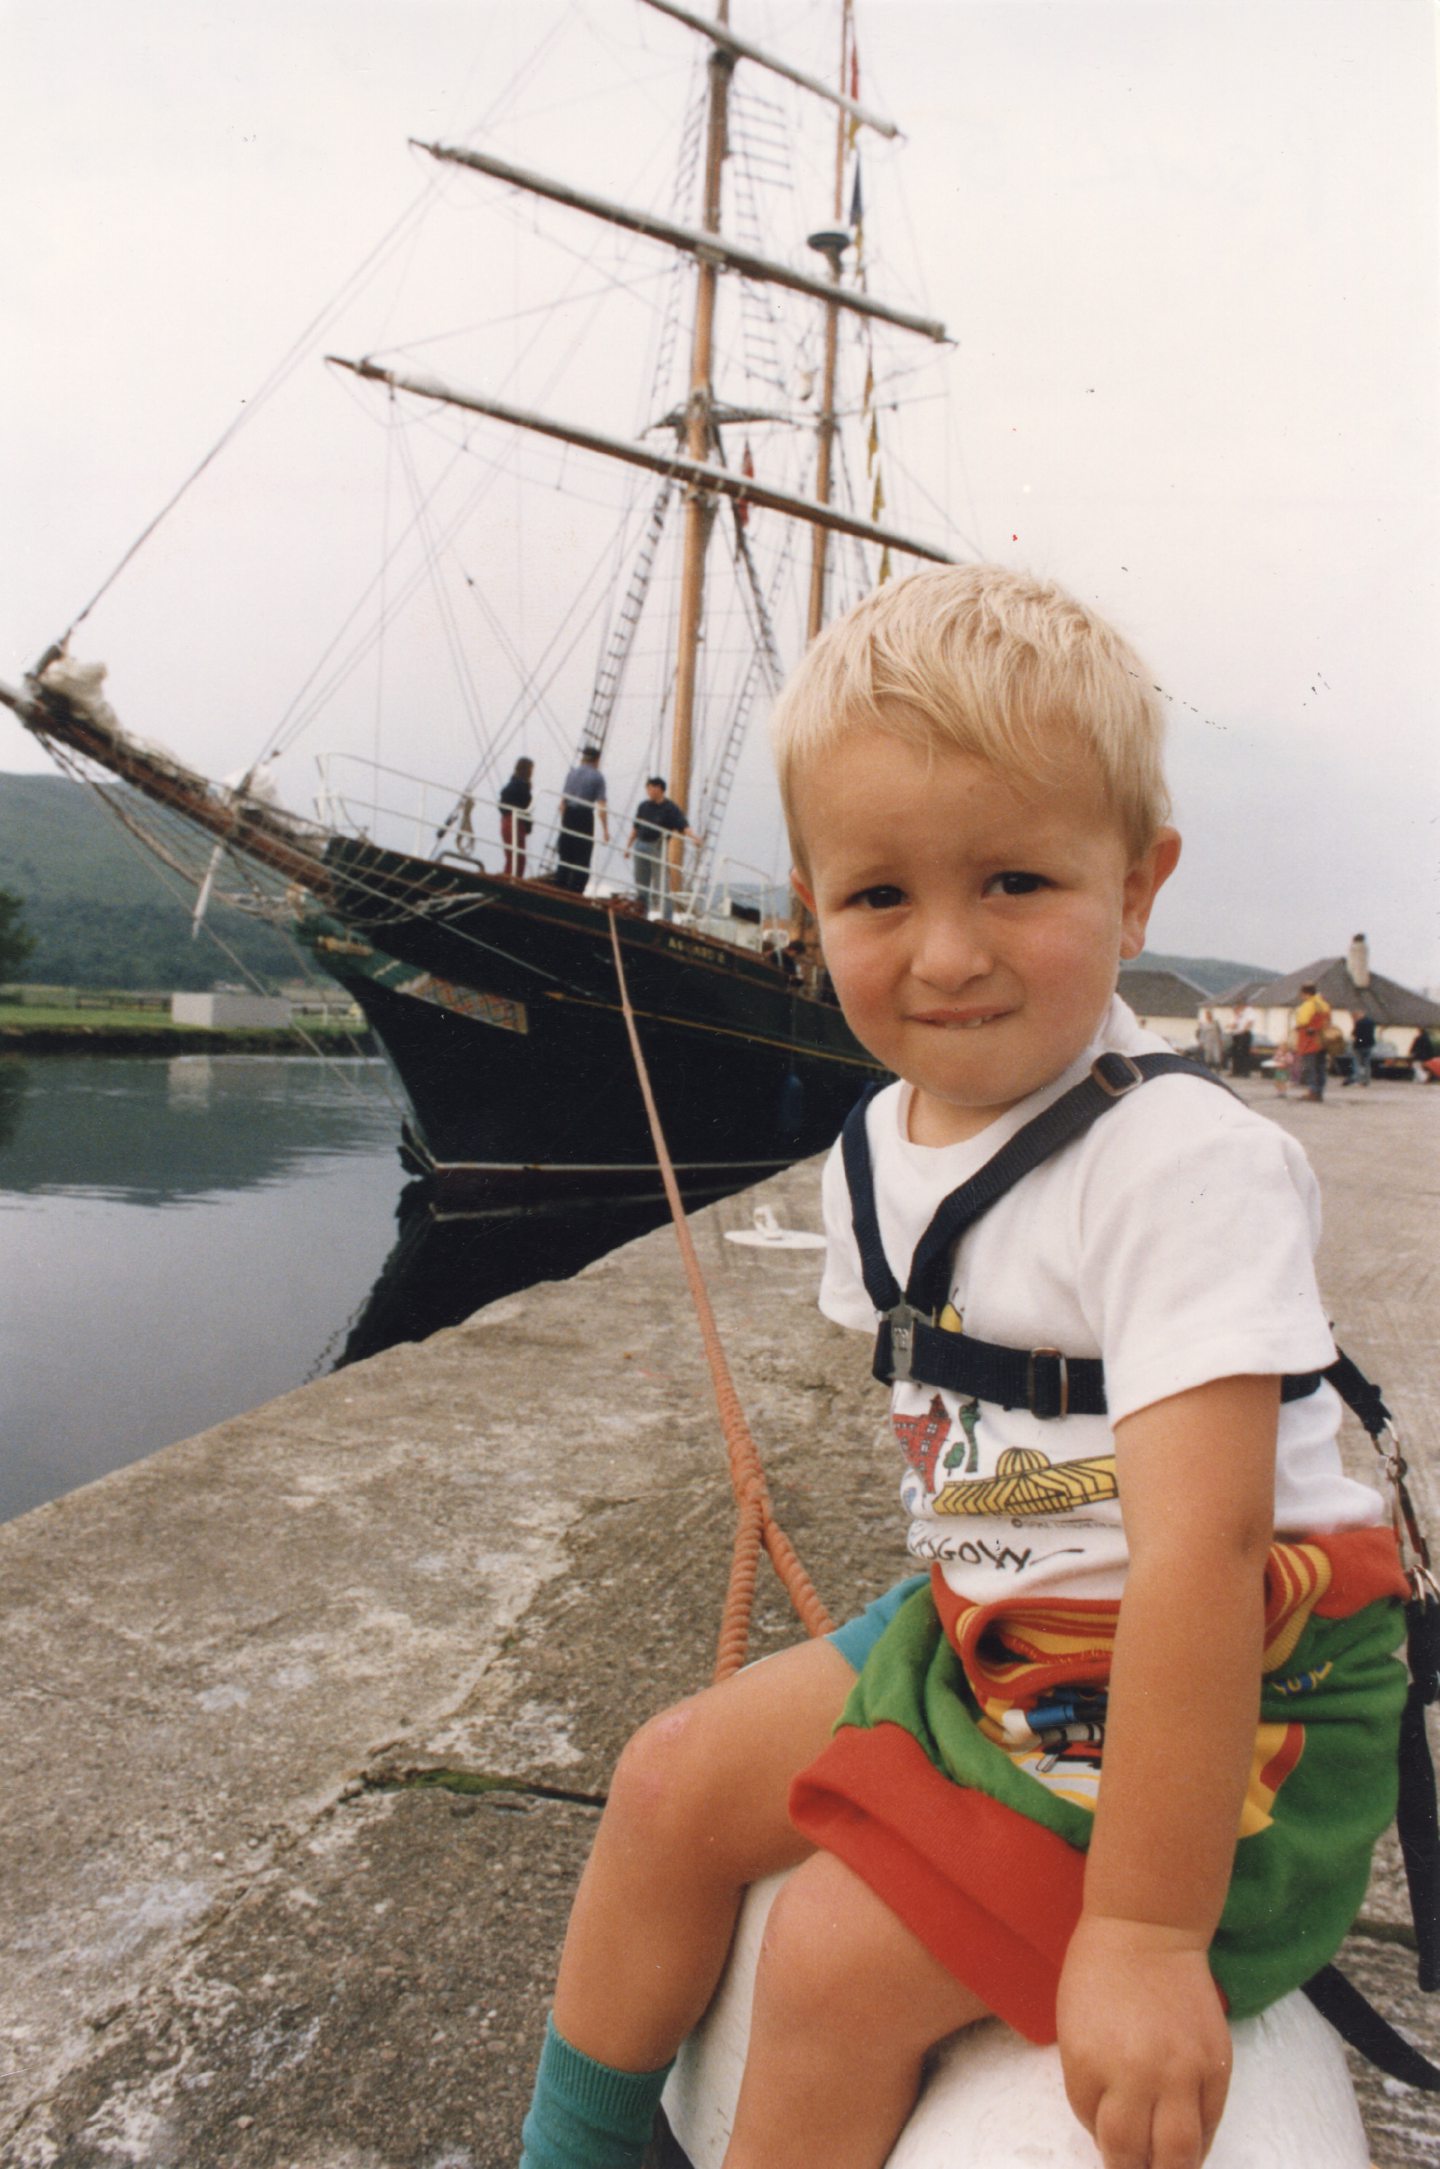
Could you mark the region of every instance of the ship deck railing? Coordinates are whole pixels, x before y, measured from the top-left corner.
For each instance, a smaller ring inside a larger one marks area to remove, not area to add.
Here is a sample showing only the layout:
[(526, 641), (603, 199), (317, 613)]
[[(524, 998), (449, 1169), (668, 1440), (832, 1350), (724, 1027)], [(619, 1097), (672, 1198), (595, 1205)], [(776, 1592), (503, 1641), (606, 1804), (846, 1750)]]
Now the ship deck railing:
[[(321, 783), (316, 802), (317, 817), (325, 829), (418, 859), (484, 872), (512, 872), (501, 834), (501, 802), (481, 789), (464, 789), (349, 753), (332, 753), (319, 758)], [(658, 905), (649, 913), (760, 953), (779, 949), (788, 937), (788, 918), (771, 910), (781, 886), (775, 873), (735, 857), (706, 855), (703, 880), (692, 884), (672, 879), (668, 915)], [(610, 808), (610, 839), (595, 834), (585, 894), (593, 898), (638, 895), (632, 858), (623, 856), (632, 820)], [(553, 880), (560, 858), (562, 794), (535, 787), (524, 846), (524, 879)]]

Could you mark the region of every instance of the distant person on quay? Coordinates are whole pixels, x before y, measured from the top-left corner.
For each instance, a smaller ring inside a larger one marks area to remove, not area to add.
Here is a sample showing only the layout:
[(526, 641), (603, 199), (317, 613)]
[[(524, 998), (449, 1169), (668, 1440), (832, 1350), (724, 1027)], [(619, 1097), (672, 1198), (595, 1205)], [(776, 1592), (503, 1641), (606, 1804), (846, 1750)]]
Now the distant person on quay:
[(503, 855), (503, 871), (515, 879), (525, 877), (527, 840), (532, 826), (530, 811), (533, 801), (533, 759), (521, 757), (516, 761), (512, 774), (499, 793), (500, 827)]
[(590, 872), (597, 816), (603, 841), (609, 842), (607, 792), (605, 779), (599, 765), (599, 747), (587, 746), (567, 774), (559, 810), (560, 830), (555, 886), (583, 895)]
[(667, 837), (673, 834), (699, 843), (700, 839), (689, 826), (684, 810), (667, 796), (666, 778), (651, 775), (645, 784), (645, 797), (638, 806), (623, 856), (630, 857), (633, 848), (637, 903), (649, 914), (659, 902), (665, 921), (673, 917), (673, 893), (667, 861)]
[(1254, 1034), (1258, 1020), (1256, 1011), (1247, 1003), (1243, 1003), (1235, 1010), (1231, 1033), (1231, 1073), (1237, 1080), (1251, 1075)]
[(1291, 1083), (1299, 1083), (1299, 1057), (1289, 1040), (1282, 1040), (1275, 1048), (1273, 1063), (1273, 1080), (1277, 1094), (1282, 1099), (1286, 1097)]
[(1301, 1079), (1306, 1100), (1323, 1101), (1327, 1065), (1326, 1034), (1330, 1026), (1331, 1010), (1329, 1004), (1318, 992), (1314, 983), (1304, 983), (1301, 988), (1301, 1000), (1295, 1012), (1295, 1048), (1301, 1059)]
[(1440, 1083), (1440, 1059), (1437, 1054), (1433, 1035), (1422, 1026), (1417, 1031), (1409, 1049), (1409, 1057), (1428, 1084)]
[(1202, 1060), (1207, 1068), (1218, 1073), (1223, 1066), (1224, 1046), (1223, 1032), (1212, 1008), (1207, 1007), (1202, 1012), (1198, 1028), (1198, 1040)]
[(1356, 1084), (1367, 1086), (1371, 1083), (1373, 1054), (1377, 1027), (1367, 1011), (1361, 1010), (1354, 1019), (1351, 1035), (1351, 1073), (1344, 1081), (1346, 1085)]

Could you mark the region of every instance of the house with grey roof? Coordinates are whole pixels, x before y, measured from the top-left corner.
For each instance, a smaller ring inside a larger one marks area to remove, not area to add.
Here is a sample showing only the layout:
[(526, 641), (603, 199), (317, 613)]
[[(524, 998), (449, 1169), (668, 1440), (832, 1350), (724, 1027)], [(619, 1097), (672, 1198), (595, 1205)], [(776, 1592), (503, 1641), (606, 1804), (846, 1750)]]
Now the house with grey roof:
[(1195, 983), (1173, 969), (1121, 963), (1117, 991), (1143, 1024), (1166, 1039), (1177, 1051), (1190, 1052), (1196, 1048), (1200, 1010), (1208, 1006), (1220, 1007), (1217, 998)]
[(1392, 1054), (1405, 1054), (1417, 1029), (1440, 1031), (1440, 1003), (1370, 969), (1368, 946), (1364, 934), (1354, 937), (1345, 955), (1319, 959), (1276, 979), (1229, 989), (1218, 1003), (1231, 1014), (1245, 1001), (1260, 1014), (1259, 1037), (1281, 1043), (1291, 1038), (1294, 1009), (1301, 1000), (1301, 987), (1312, 984), (1331, 1007), (1334, 1025), (1348, 1037), (1355, 1018), (1364, 1010), (1371, 1016)]

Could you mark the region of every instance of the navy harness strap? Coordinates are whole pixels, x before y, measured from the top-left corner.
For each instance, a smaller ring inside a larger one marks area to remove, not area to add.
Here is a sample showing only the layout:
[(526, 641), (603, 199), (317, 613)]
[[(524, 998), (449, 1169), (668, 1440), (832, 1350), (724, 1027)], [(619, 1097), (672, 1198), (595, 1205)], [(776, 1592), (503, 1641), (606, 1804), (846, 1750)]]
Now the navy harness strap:
[[(1015, 1349), (942, 1329), (936, 1322), (948, 1296), (951, 1259), (955, 1245), (974, 1223), (1022, 1178), (1084, 1132), (1117, 1101), (1153, 1077), (1180, 1073), (1226, 1088), (1221, 1079), (1183, 1056), (1155, 1052), (1137, 1057), (1107, 1051), (1083, 1079), (1019, 1130), (975, 1175), (943, 1199), (916, 1248), (903, 1295), (887, 1259), (880, 1233), (867, 1131), (868, 1107), (880, 1085), (872, 1086), (852, 1110), (842, 1133), (842, 1155), (850, 1193), (853, 1224), (866, 1292), (880, 1315), (873, 1369), (881, 1383), (907, 1378), (1006, 1407), (1025, 1407), (1041, 1419), (1107, 1412), (1103, 1363), (1096, 1357), (1068, 1357), (1057, 1348)], [(1285, 1379), (1281, 1398), (1293, 1401), (1317, 1390), (1318, 1372)]]
[(891, 1271), (880, 1236), (867, 1130), (868, 1108), (878, 1093), (887, 1088), (887, 1081), (880, 1080), (867, 1086), (845, 1120), (841, 1135), (842, 1154), (851, 1204), (852, 1219), (866, 1291), (877, 1311), (886, 1312), (901, 1300), (902, 1292)]
[(1025, 1125), (971, 1179), (944, 1198), (916, 1247), (905, 1295), (908, 1302), (933, 1318), (948, 1298), (949, 1264), (957, 1240), (1025, 1175), (1089, 1129), (1097, 1118), (1151, 1077), (1181, 1073), (1225, 1088), (1220, 1077), (1179, 1055), (1154, 1053), (1133, 1057), (1111, 1052), (1101, 1055), (1084, 1078)]
[(1383, 2017), (1347, 1977), (1331, 1963), (1301, 1985), (1305, 1995), (1348, 2044), (1380, 2071), (1408, 2086), (1432, 2093), (1440, 2090), (1440, 2071)]
[[(1138, 1058), (1105, 1053), (1082, 1080), (1018, 1131), (974, 1176), (943, 1199), (915, 1250), (904, 1299), (934, 1313), (949, 1293), (936, 1279), (947, 1277), (949, 1256), (961, 1235), (1027, 1173), (1087, 1129), (1100, 1114), (1151, 1076), (1178, 1072), (1221, 1085), (1221, 1079), (1183, 1056), (1148, 1053)], [(842, 1133), (842, 1153), (849, 1187), (853, 1222), (866, 1290), (877, 1310), (886, 1311), (900, 1301), (902, 1292), (886, 1258), (879, 1230), (867, 1130), (868, 1108), (885, 1083), (868, 1086), (847, 1117)]]

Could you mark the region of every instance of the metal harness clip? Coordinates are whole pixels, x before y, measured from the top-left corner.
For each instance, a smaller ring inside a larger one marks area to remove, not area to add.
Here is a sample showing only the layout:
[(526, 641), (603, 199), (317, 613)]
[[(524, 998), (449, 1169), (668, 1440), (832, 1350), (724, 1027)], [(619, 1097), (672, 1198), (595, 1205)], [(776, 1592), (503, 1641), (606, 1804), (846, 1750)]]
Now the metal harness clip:
[[(1097, 1057), (1092, 1065), (1090, 1075), (1110, 1099), (1119, 1099), (1145, 1082), (1145, 1074), (1133, 1058), (1117, 1051), (1108, 1051)], [(1119, 1065), (1122, 1073), (1116, 1077), (1106, 1065)]]
[(889, 1327), (890, 1370), (892, 1381), (902, 1382), (913, 1379), (914, 1328), (917, 1323), (932, 1324), (933, 1320), (903, 1300), (883, 1315)]
[[(1045, 1347), (1030, 1350), (1027, 1361), (1026, 1395), (1029, 1411), (1042, 1421), (1067, 1416), (1069, 1404), (1068, 1358), (1057, 1348)], [(1037, 1374), (1037, 1366), (1041, 1361), (1058, 1367), (1056, 1373)], [(1037, 1396), (1037, 1383), (1042, 1389)]]

